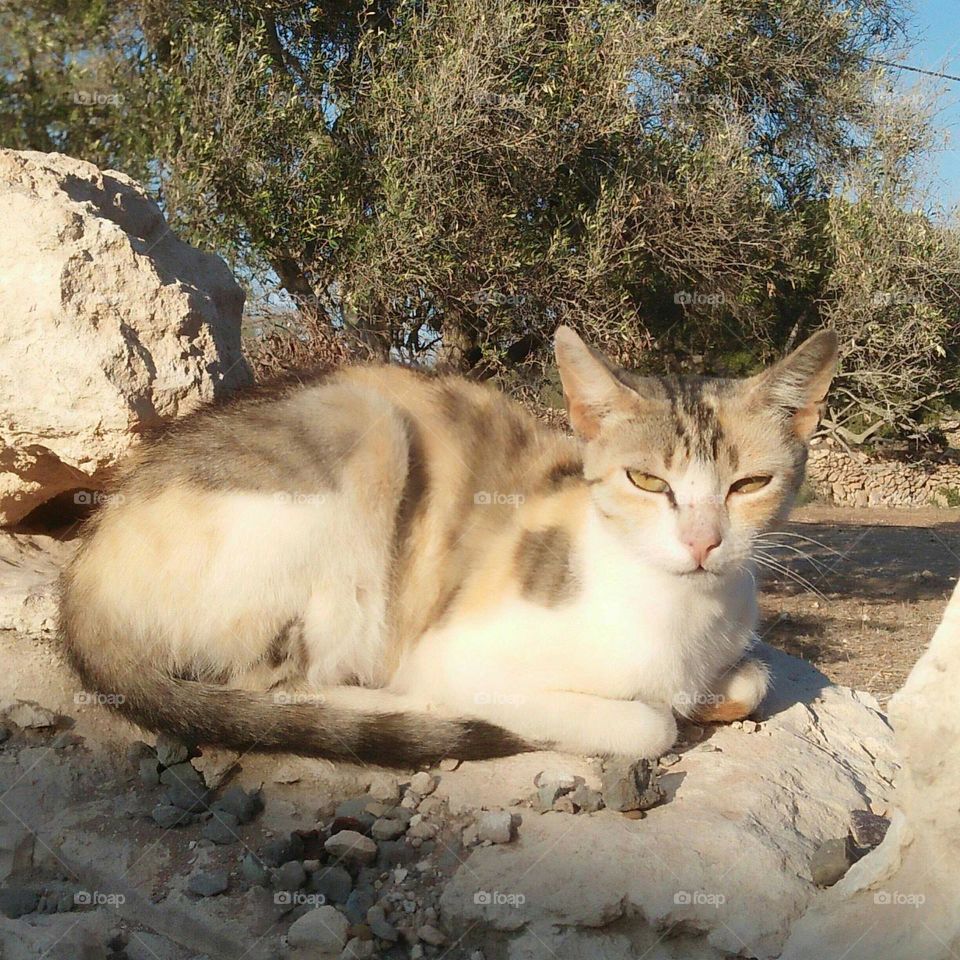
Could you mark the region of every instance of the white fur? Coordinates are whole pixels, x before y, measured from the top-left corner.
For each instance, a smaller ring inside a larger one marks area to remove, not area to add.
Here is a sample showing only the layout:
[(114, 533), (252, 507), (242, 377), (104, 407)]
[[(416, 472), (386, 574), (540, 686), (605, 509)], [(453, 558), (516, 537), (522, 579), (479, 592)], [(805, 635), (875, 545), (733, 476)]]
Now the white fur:
[(518, 598), (496, 606), (468, 621), (454, 621), (426, 635), (401, 668), (390, 689), (434, 701), (456, 712), (488, 719), (529, 738), (579, 752), (613, 752), (653, 758), (670, 748), (677, 735), (672, 709), (699, 702), (714, 682), (741, 658), (751, 639), (756, 614), (753, 579), (742, 566), (722, 575), (679, 576), (638, 560), (591, 506), (574, 561), (584, 586), (571, 603), (546, 608)]

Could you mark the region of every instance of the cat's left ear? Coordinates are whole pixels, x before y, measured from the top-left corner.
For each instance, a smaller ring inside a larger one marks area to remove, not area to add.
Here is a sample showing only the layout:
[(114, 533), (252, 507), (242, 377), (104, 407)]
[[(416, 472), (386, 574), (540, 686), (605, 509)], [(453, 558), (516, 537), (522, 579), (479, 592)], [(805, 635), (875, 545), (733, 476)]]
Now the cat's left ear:
[(836, 372), (838, 357), (838, 338), (833, 330), (823, 330), (814, 334), (789, 355), (767, 370), (748, 381), (749, 387), (761, 402), (779, 407), (788, 413), (794, 433), (803, 441), (809, 440), (818, 425), (829, 386)]

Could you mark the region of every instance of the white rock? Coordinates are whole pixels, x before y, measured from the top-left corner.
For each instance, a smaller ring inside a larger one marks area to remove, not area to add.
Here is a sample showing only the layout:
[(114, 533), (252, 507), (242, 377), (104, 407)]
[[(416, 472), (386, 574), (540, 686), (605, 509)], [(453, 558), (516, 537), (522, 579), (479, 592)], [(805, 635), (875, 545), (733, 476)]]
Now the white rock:
[(377, 801), (387, 804), (397, 804), (400, 799), (400, 789), (398, 777), (388, 774), (381, 774), (374, 777), (371, 781), (368, 793)]
[(421, 797), (426, 797), (436, 789), (437, 779), (427, 772), (419, 772), (411, 778), (409, 786), (414, 793)]
[(853, 866), (839, 883), (820, 894), (795, 926), (783, 952), (783, 960), (804, 960), (808, 957), (843, 954), (846, 960), (945, 960), (956, 956), (960, 945), (960, 916), (955, 905), (960, 901), (960, 838), (957, 809), (960, 792), (960, 703), (955, 694), (960, 681), (960, 589), (958, 585), (930, 645), (890, 703), (890, 714), (902, 763), (891, 805), (895, 809), (887, 835), (878, 847)]
[(477, 817), (477, 831), (480, 842), (489, 842), (495, 844), (505, 844), (511, 841), (513, 834), (512, 814), (506, 810), (497, 810), (495, 811), (484, 811)]
[(190, 411), (200, 403), (250, 380), (239, 345), (243, 292), (220, 259), (186, 245), (170, 231), (157, 205), (130, 178), (60, 154), (0, 150), (0, 524), (11, 524), (57, 494), (76, 489), (93, 499), (107, 470), (119, 459), (142, 428)]
[(333, 835), (325, 841), (324, 848), (329, 854), (339, 860), (363, 864), (370, 864), (377, 856), (377, 844), (371, 839), (353, 830), (344, 830)]
[(347, 918), (332, 906), (324, 905), (309, 911), (296, 920), (291, 926), (287, 935), (289, 946), (296, 948), (308, 948), (323, 956), (338, 956), (347, 943), (347, 932), (349, 924)]
[[(764, 738), (719, 726), (710, 736), (721, 751), (684, 753), (684, 776), (671, 785), (667, 801), (636, 822), (605, 810), (588, 817), (524, 817), (519, 843), (474, 848), (441, 896), (441, 917), (454, 939), (472, 924), (508, 939), (525, 929), (531, 951), (536, 936), (551, 944), (556, 929), (563, 928), (564, 946), (558, 956), (593, 956), (598, 929), (617, 921), (629, 926), (631, 943), (651, 948), (668, 930), (677, 941), (674, 953), (702, 958), (748, 956), (766, 959), (779, 956), (793, 921), (818, 894), (809, 878), (809, 860), (819, 841), (847, 833), (851, 809), (864, 809), (870, 800), (886, 801), (892, 789), (876, 772), (873, 757), (893, 758), (893, 736), (872, 696), (833, 686), (809, 665), (767, 647), (777, 684), (763, 711)], [(634, 955), (611, 942), (611, 957)], [(509, 955), (526, 956), (519, 945)]]

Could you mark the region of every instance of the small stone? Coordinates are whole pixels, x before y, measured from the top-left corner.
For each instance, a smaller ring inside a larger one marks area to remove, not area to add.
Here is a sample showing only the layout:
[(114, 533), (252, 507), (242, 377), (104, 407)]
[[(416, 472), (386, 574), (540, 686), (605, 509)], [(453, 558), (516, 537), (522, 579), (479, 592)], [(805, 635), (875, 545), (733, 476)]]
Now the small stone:
[(538, 787), (537, 796), (537, 808), (542, 812), (546, 812), (553, 809), (554, 805), (561, 795), (561, 789), (559, 785), (555, 783), (545, 783)]
[(439, 829), (436, 825), (424, 820), (415, 823), (411, 822), (411, 824), (407, 831), (407, 837), (411, 840), (418, 839), (422, 841), (432, 839), (438, 834)]
[(353, 882), (351, 876), (343, 867), (335, 865), (320, 868), (310, 875), (309, 882), (309, 891), (323, 897), (326, 903), (341, 904), (346, 902), (352, 890)]
[(240, 754), (232, 751), (208, 748), (198, 757), (194, 760), (194, 764), (201, 774), (209, 789), (216, 790), (239, 768)]
[(814, 883), (820, 887), (830, 887), (843, 877), (854, 861), (849, 838), (827, 839), (816, 850), (811, 860), (811, 875)]
[(231, 814), (241, 823), (247, 823), (253, 820), (263, 808), (263, 803), (259, 792), (248, 792), (238, 786), (234, 786), (225, 791), (221, 797), (216, 800), (212, 807), (213, 811), (221, 811)]
[(674, 753), (668, 753), (659, 758), (659, 763), (661, 766), (668, 767), (675, 765), (680, 761), (680, 756)]
[(11, 919), (16, 919), (36, 911), (39, 905), (40, 897), (37, 892), (24, 888), (16, 887), (0, 888), (0, 914)]
[(239, 840), (237, 832), (239, 828), (239, 820), (228, 812), (218, 811), (206, 822), (201, 833), (202, 837), (218, 845), (223, 845), (235, 842)]
[(417, 928), (416, 932), (419, 939), (431, 946), (443, 946), (447, 941), (446, 936), (439, 930), (435, 927), (429, 924), (425, 924)]
[(569, 799), (581, 813), (592, 813), (596, 812), (603, 807), (603, 800), (600, 792), (587, 787), (585, 783), (576, 786), (578, 787), (563, 799)]
[(406, 830), (407, 825), (398, 819), (391, 819), (381, 818), (374, 823), (371, 829), (371, 834), (374, 839), (384, 841), (394, 840), (401, 836)]
[(461, 834), (461, 839), (464, 846), (471, 846), (479, 842), (478, 827), (476, 823), (466, 825)]
[(187, 761), (164, 768), (159, 780), (166, 788), (165, 794), (168, 802), (184, 810), (198, 812), (206, 809), (209, 803), (209, 792), (200, 774)]
[(883, 840), (890, 825), (889, 819), (872, 812), (861, 810), (853, 810), (850, 815), (851, 821), (850, 830), (854, 842), (860, 848), (872, 848), (878, 846)]
[(157, 825), (165, 829), (180, 827), (190, 824), (194, 819), (191, 813), (171, 804), (161, 803), (154, 807), (151, 816)]
[(375, 904), (368, 909), (366, 916), (366, 920), (374, 936), (380, 939), (395, 942), (399, 937), (398, 931), (387, 921), (385, 913), (382, 906)]
[(266, 886), (268, 882), (268, 871), (261, 861), (252, 853), (248, 852), (244, 857), (241, 864), (241, 873), (245, 880), (253, 886)]
[(509, 811), (502, 810), (482, 811), (477, 820), (477, 834), (480, 842), (488, 841), (496, 844), (509, 843), (513, 838), (513, 819)]
[(555, 802), (553, 809), (558, 812), (574, 815), (578, 810), (570, 795), (560, 796)]
[(399, 782), (396, 776), (388, 774), (383, 774), (375, 777), (371, 782), (368, 793), (374, 800), (389, 804), (399, 803), (401, 795)]
[(371, 864), (377, 857), (377, 844), (371, 839), (353, 830), (345, 830), (331, 836), (324, 844), (324, 848), (331, 856), (348, 863)]
[(337, 955), (346, 946), (348, 923), (346, 917), (333, 907), (327, 904), (310, 910), (295, 921), (288, 930), (287, 939), (290, 946), (295, 948), (302, 947), (312, 948), (322, 954)]
[(162, 733), (157, 737), (156, 746), (156, 756), (159, 763), (164, 767), (170, 767), (186, 762), (193, 752), (188, 744)]
[(411, 810), (415, 810), (417, 805), (417, 801), (411, 796), (404, 796), (401, 802), (401, 807)]
[(746, 719), (742, 721), (742, 727), (745, 733), (754, 733), (759, 730), (760, 726), (757, 722), (753, 720)]
[(56, 726), (57, 720), (56, 714), (32, 701), (16, 700), (1, 711), (5, 719), (21, 728), (32, 729), (44, 729)]
[(409, 786), (410, 790), (421, 797), (425, 797), (431, 794), (436, 788), (438, 782), (437, 779), (427, 772), (419, 772), (411, 778)]
[(188, 890), (197, 895), (203, 897), (216, 896), (226, 891), (229, 885), (229, 878), (226, 871), (202, 871), (192, 874), (188, 881)]
[(439, 814), (446, 809), (447, 803), (443, 798), (436, 795), (425, 797), (418, 806), (417, 811), (425, 816), (429, 816)]
[(304, 870), (308, 873), (315, 873), (320, 867), (322, 862), (318, 859), (305, 859), (303, 863)]
[(602, 777), (602, 795), (605, 806), (613, 810), (623, 812), (631, 810), (646, 810), (662, 801), (664, 794), (656, 780), (656, 769), (646, 760), (640, 760), (626, 766), (622, 762), (608, 761), (604, 766)]
[(362, 939), (358, 937), (354, 937), (347, 942), (346, 946), (340, 956), (339, 960), (371, 960), (376, 954), (376, 946), (372, 939)]
[(344, 913), (351, 923), (359, 924), (365, 921), (367, 912), (375, 903), (374, 891), (369, 888), (358, 887), (351, 892), (343, 906)]
[(153, 788), (160, 785), (160, 768), (156, 757), (152, 756), (151, 757), (143, 758), (139, 761), (139, 776), (141, 781), (145, 786)]
[(641, 810), (630, 810), (626, 811), (623, 811), (623, 818), (631, 820), (640, 820), (646, 818), (646, 813)]
[(303, 866), (299, 861), (292, 860), (285, 863), (275, 871), (273, 885), (276, 889), (284, 891), (297, 891), (306, 883), (307, 874)]
[(303, 840), (298, 834), (294, 833), (287, 836), (274, 839), (265, 844), (261, 853), (261, 858), (264, 864), (271, 867), (278, 867), (289, 861), (302, 859), (304, 852)]
[(451, 772), (456, 770), (459, 766), (461, 762), (459, 759), (451, 758), (445, 758), (439, 762), (439, 770), (446, 772)]

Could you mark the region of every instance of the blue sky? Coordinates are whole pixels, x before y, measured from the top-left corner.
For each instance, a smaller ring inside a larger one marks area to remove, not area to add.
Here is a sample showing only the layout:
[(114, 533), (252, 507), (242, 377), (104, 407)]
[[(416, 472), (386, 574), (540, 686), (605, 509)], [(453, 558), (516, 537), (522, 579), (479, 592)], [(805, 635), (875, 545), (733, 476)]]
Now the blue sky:
[[(914, 49), (904, 62), (921, 68), (940, 71), (960, 76), (960, 0), (913, 0), (914, 17), (909, 32), (915, 43)], [(932, 174), (932, 193), (945, 206), (960, 203), (960, 82), (944, 82), (944, 96), (941, 110), (936, 119), (939, 128), (947, 131), (951, 139), (943, 153), (936, 158)], [(914, 82), (914, 75), (901, 71), (903, 83), (908, 86)]]

